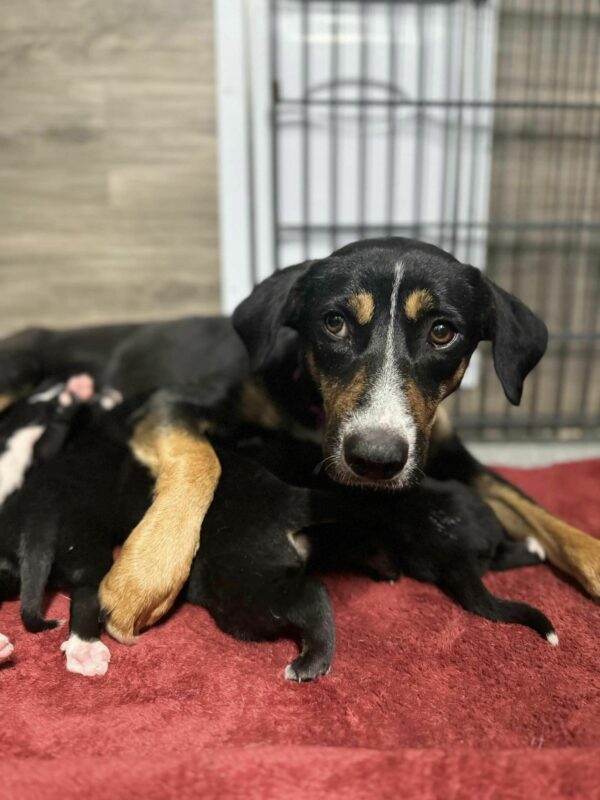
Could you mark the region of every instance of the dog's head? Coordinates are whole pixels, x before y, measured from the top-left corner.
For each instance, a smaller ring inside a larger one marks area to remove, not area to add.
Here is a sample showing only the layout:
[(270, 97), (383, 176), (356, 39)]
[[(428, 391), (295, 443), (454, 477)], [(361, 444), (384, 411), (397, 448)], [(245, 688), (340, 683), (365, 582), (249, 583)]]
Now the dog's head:
[(261, 283), (235, 311), (234, 325), (247, 346), (253, 368), (258, 369), (266, 363), (282, 326), (289, 326), (298, 332), (302, 358), (321, 394), (326, 418), (324, 452), (331, 476), (342, 482), (395, 489), (410, 484), (418, 475), (426, 458), (430, 432), (439, 403), (459, 386), (473, 352), (480, 340), (491, 340), (496, 371), (509, 402), (519, 404), (524, 379), (543, 355), (547, 341), (546, 327), (523, 303), (494, 284), (474, 267), (462, 264), (443, 250), (414, 240), (394, 238), (367, 240), (344, 247), (325, 259), (307, 262), (279, 271)]

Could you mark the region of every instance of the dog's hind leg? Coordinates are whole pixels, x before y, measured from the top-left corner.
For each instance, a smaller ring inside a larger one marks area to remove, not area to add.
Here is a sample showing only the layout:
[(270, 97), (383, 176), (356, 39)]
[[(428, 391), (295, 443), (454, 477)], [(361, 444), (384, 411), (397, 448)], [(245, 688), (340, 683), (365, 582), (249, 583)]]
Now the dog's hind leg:
[(466, 610), (492, 621), (524, 625), (531, 628), (544, 638), (552, 645), (557, 645), (559, 640), (552, 624), (542, 612), (533, 607), (521, 602), (505, 600), (492, 595), (485, 586), (477, 574), (473, 565), (465, 564), (461, 570), (447, 572), (438, 585), (446, 594), (458, 603)]
[(61, 645), (61, 649), (65, 654), (67, 671), (89, 677), (94, 676), (102, 676), (107, 672), (111, 656), (109, 649), (99, 638), (101, 629), (100, 614), (100, 605), (98, 595), (97, 586), (81, 586), (73, 589), (71, 595), (70, 630), (69, 638)]
[(433, 478), (458, 480), (472, 487), (492, 509), (509, 535), (516, 540), (537, 540), (551, 563), (573, 577), (596, 599), (600, 599), (600, 541), (557, 518), (524, 494), (516, 487), (491, 470), (484, 466), (471, 455), (453, 431), (445, 413), (440, 408), (432, 436), (431, 451), (426, 471)]
[(6, 558), (0, 557), (0, 601), (12, 598), (17, 596), (19, 591), (19, 576), (17, 566), (10, 560)]
[(44, 522), (35, 514), (23, 532), (21, 544), (20, 569), (20, 610), (23, 623), (28, 632), (37, 633), (54, 628), (63, 623), (59, 620), (45, 620), (42, 609), (45, 591), (53, 564), (57, 532), (56, 525)]
[(292, 606), (286, 610), (285, 615), (290, 625), (298, 632), (301, 642), (301, 653), (285, 668), (285, 679), (300, 682), (313, 680), (329, 672), (335, 649), (335, 627), (332, 604), (327, 589), (318, 579), (308, 578)]

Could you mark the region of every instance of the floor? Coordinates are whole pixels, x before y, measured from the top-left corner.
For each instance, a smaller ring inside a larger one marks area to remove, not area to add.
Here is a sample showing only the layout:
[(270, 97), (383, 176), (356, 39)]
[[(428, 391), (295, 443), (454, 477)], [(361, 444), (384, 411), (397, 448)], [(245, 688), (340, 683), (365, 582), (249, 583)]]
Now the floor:
[(469, 448), (483, 463), (506, 466), (528, 468), (559, 463), (600, 458), (600, 442), (596, 441), (586, 442), (523, 442), (513, 443), (469, 442)]
[(0, 187), (0, 336), (30, 323), (58, 326), (96, 322), (182, 316), (189, 313), (209, 313), (219, 309), (216, 150), (211, 0), (72, 0), (21, 0), (3, 4), (0, 20)]

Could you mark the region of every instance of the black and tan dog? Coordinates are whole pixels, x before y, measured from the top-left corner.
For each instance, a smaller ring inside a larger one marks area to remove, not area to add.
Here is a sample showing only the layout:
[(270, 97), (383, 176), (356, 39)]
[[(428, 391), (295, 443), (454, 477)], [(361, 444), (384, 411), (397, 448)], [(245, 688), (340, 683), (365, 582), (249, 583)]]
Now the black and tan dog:
[[(450, 480), (442, 483), (426, 478), (417, 488), (378, 497), (376, 502), (363, 491), (334, 485), (329, 479), (311, 480), (314, 486), (292, 486), (294, 469), (302, 482), (320, 453), (286, 435), (276, 437), (264, 433), (250, 440), (211, 439), (223, 471), (203, 526), (203, 547), (195, 557), (185, 592), (187, 600), (207, 608), (222, 629), (238, 638), (258, 640), (292, 636), (298, 640), (302, 651), (284, 670), (287, 680), (311, 681), (331, 669), (336, 637), (332, 604), (324, 584), (314, 574), (315, 569), (354, 569), (387, 579), (406, 574), (438, 585), (465, 608), (488, 619), (528, 625), (554, 645), (559, 641), (551, 623), (541, 612), (525, 604), (493, 597), (480, 579), (486, 571), (541, 563), (525, 543), (509, 541), (492, 511), (470, 489)], [(105, 392), (80, 405), (65, 421), (64, 408), (57, 396), (48, 399), (44, 413), (53, 449), (31, 466), (21, 489), (13, 493), (0, 513), (0, 600), (20, 592), (22, 618), (27, 630), (38, 633), (59, 624), (42, 616), (42, 602), (47, 585), (71, 590), (69, 637), (62, 645), (68, 670), (88, 676), (103, 675), (109, 667), (110, 651), (100, 639), (101, 619), (97, 589), (112, 562), (112, 550), (142, 517), (151, 500), (152, 481), (147, 470), (137, 463), (127, 445), (130, 416), (129, 402), (105, 412), (102, 404), (112, 396)], [(180, 400), (182, 414), (206, 418), (211, 412)], [(22, 415), (9, 412), (15, 436), (22, 430)], [(11, 656), (10, 643), (2, 636), (0, 661)]]
[[(546, 327), (520, 301), (503, 291), (478, 271), (436, 248), (413, 240), (394, 238), (360, 242), (337, 251), (330, 257), (284, 269), (263, 282), (237, 310), (233, 322), (249, 354), (254, 375), (250, 376), (242, 345), (227, 320), (200, 320), (55, 333), (27, 332), (0, 345), (0, 377), (7, 376), (1, 387), (15, 390), (34, 375), (88, 361), (125, 395), (168, 386), (186, 390), (202, 399), (207, 375), (223, 389), (241, 380), (242, 386), (233, 416), (266, 428), (282, 428), (295, 435), (322, 438), (327, 470), (336, 481), (397, 491), (413, 486), (423, 471), (464, 481), (476, 489), (515, 539), (532, 536), (541, 541), (551, 561), (578, 579), (593, 596), (600, 596), (600, 543), (549, 514), (469, 456), (437, 409), (442, 399), (456, 389), (478, 341), (491, 339), (496, 371), (509, 401), (519, 403), (524, 379), (543, 354), (546, 344)], [(134, 433), (130, 447), (156, 478), (156, 494), (151, 508), (132, 534), (100, 589), (115, 634), (124, 640), (165, 613), (187, 578), (198, 543), (197, 520), (204, 518), (219, 479), (220, 466), (202, 423), (180, 416), (178, 403), (154, 402)]]

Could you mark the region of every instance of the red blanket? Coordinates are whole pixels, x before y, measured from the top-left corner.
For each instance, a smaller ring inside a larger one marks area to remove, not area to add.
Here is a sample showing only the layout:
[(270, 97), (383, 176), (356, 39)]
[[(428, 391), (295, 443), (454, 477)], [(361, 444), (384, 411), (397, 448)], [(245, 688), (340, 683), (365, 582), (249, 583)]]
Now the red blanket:
[[(492, 575), (485, 580), (496, 594), (533, 603), (553, 619), (560, 637), (560, 646), (554, 649), (528, 629), (489, 622), (462, 611), (433, 587), (403, 578), (395, 587), (353, 577), (328, 580), (337, 618), (338, 648), (332, 675), (311, 685), (293, 685), (283, 680), (283, 668), (294, 653), (293, 643), (245, 644), (224, 636), (203, 610), (184, 606), (130, 649), (111, 642), (112, 664), (106, 678), (86, 678), (66, 673), (59, 650), (64, 630), (31, 636), (21, 629), (15, 602), (0, 608), (0, 628), (15, 644), (15, 664), (0, 669), (0, 797), (5, 798), (157, 798), (320, 798), (519, 798), (600, 797), (600, 608), (585, 598), (572, 582), (545, 566)], [(505, 470), (524, 489), (571, 522), (600, 536), (600, 461), (529, 471)], [(51, 602), (50, 615), (66, 617), (69, 601), (59, 595)]]

